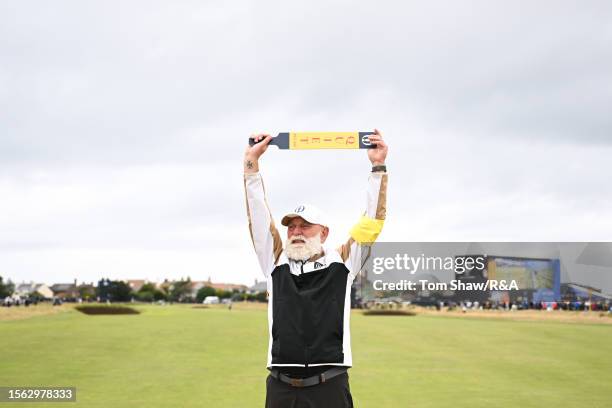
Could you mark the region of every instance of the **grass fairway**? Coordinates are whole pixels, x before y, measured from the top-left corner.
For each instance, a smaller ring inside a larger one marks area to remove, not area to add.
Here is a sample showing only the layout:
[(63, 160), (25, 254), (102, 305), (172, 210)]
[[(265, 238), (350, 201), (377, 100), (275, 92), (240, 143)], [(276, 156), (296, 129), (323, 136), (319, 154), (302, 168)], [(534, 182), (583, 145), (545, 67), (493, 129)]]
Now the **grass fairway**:
[[(223, 308), (196, 309), (186, 306), (138, 306), (140, 315), (88, 316), (74, 310), (20, 320), (0, 321), (0, 386), (76, 386), (78, 401), (74, 406), (91, 407), (263, 407), (268, 335), (265, 309), (235, 305), (233, 312)], [(363, 316), (356, 311), (352, 317), (352, 330), (354, 367), (349, 372), (356, 407), (514, 407), (575, 406), (612, 407), (612, 325), (603, 325), (435, 317)], [(2, 403), (2, 407), (57, 407), (57, 403)]]

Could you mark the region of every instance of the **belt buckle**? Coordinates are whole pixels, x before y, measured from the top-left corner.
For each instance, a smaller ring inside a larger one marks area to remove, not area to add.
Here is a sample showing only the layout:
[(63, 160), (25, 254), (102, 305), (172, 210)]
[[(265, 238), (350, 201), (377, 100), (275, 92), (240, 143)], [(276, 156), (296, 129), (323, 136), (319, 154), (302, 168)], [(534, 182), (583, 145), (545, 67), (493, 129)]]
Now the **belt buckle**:
[(297, 378), (291, 378), (291, 385), (295, 387), (303, 387), (303, 379)]

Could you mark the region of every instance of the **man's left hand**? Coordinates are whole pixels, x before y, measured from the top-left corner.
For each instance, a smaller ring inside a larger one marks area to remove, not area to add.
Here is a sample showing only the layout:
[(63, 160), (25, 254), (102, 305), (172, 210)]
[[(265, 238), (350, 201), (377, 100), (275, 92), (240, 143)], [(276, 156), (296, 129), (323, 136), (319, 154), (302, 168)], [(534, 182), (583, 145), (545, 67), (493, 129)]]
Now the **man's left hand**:
[(388, 147), (384, 141), (381, 133), (378, 129), (374, 129), (374, 134), (369, 135), (369, 141), (376, 146), (375, 148), (367, 149), (368, 156), (373, 166), (380, 165), (384, 165), (388, 150)]

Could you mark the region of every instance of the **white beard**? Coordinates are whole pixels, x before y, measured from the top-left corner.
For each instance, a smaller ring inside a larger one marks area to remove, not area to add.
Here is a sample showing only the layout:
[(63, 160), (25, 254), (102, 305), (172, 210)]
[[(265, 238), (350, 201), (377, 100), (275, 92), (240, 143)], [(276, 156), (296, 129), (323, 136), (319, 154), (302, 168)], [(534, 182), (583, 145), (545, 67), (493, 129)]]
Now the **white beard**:
[[(322, 251), (322, 246), (320, 234), (319, 232), (317, 235), (311, 238), (306, 238), (301, 235), (291, 237), (286, 240), (285, 245), (285, 252), (288, 258), (297, 261), (305, 261), (316, 255), (320, 254)], [(304, 241), (304, 243), (294, 243), (292, 242), (299, 239)]]

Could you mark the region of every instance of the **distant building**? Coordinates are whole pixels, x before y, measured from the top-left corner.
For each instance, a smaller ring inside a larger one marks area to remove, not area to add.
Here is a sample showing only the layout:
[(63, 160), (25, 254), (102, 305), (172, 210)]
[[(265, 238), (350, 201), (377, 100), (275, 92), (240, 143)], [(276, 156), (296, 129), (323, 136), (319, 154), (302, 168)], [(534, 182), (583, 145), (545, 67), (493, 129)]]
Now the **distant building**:
[(249, 288), (245, 285), (240, 284), (218, 283), (213, 283), (209, 285), (215, 289), (220, 290), (231, 291), (244, 292)]
[(173, 282), (166, 279), (163, 280), (165, 281), (158, 283), (156, 283), (156, 288), (165, 293), (168, 293), (173, 285)]
[(80, 297), (77, 285), (77, 281), (75, 278), (74, 283), (63, 283), (53, 284), (50, 288), (53, 293), (54, 297), (62, 299), (76, 299)]
[(191, 294), (195, 297), (200, 289), (204, 287), (210, 287), (216, 290), (222, 290), (231, 292), (235, 291), (243, 293), (249, 289), (246, 285), (226, 283), (213, 283), (210, 278), (206, 281), (191, 281)]
[(26, 298), (31, 296), (32, 294), (37, 293), (46, 299), (50, 299), (54, 296), (53, 292), (46, 284), (42, 283), (35, 283), (32, 282), (28, 283), (23, 283), (16, 286), (14, 294), (19, 297)]
[(240, 292), (244, 292), (249, 288), (245, 285), (238, 284), (224, 283), (213, 283), (212, 284), (211, 279), (210, 276), (206, 282), (205, 286), (209, 286), (217, 290), (234, 291)]
[(148, 282), (145, 280), (126, 280), (126, 283), (129, 285), (133, 292), (137, 292)]
[(248, 288), (247, 293), (250, 294), (255, 294), (267, 292), (267, 282), (265, 281), (261, 281), (255, 280), (255, 284)]
[(191, 292), (192, 296), (196, 296), (198, 291), (202, 288), (206, 286), (208, 286), (206, 281), (192, 281), (191, 284)]

